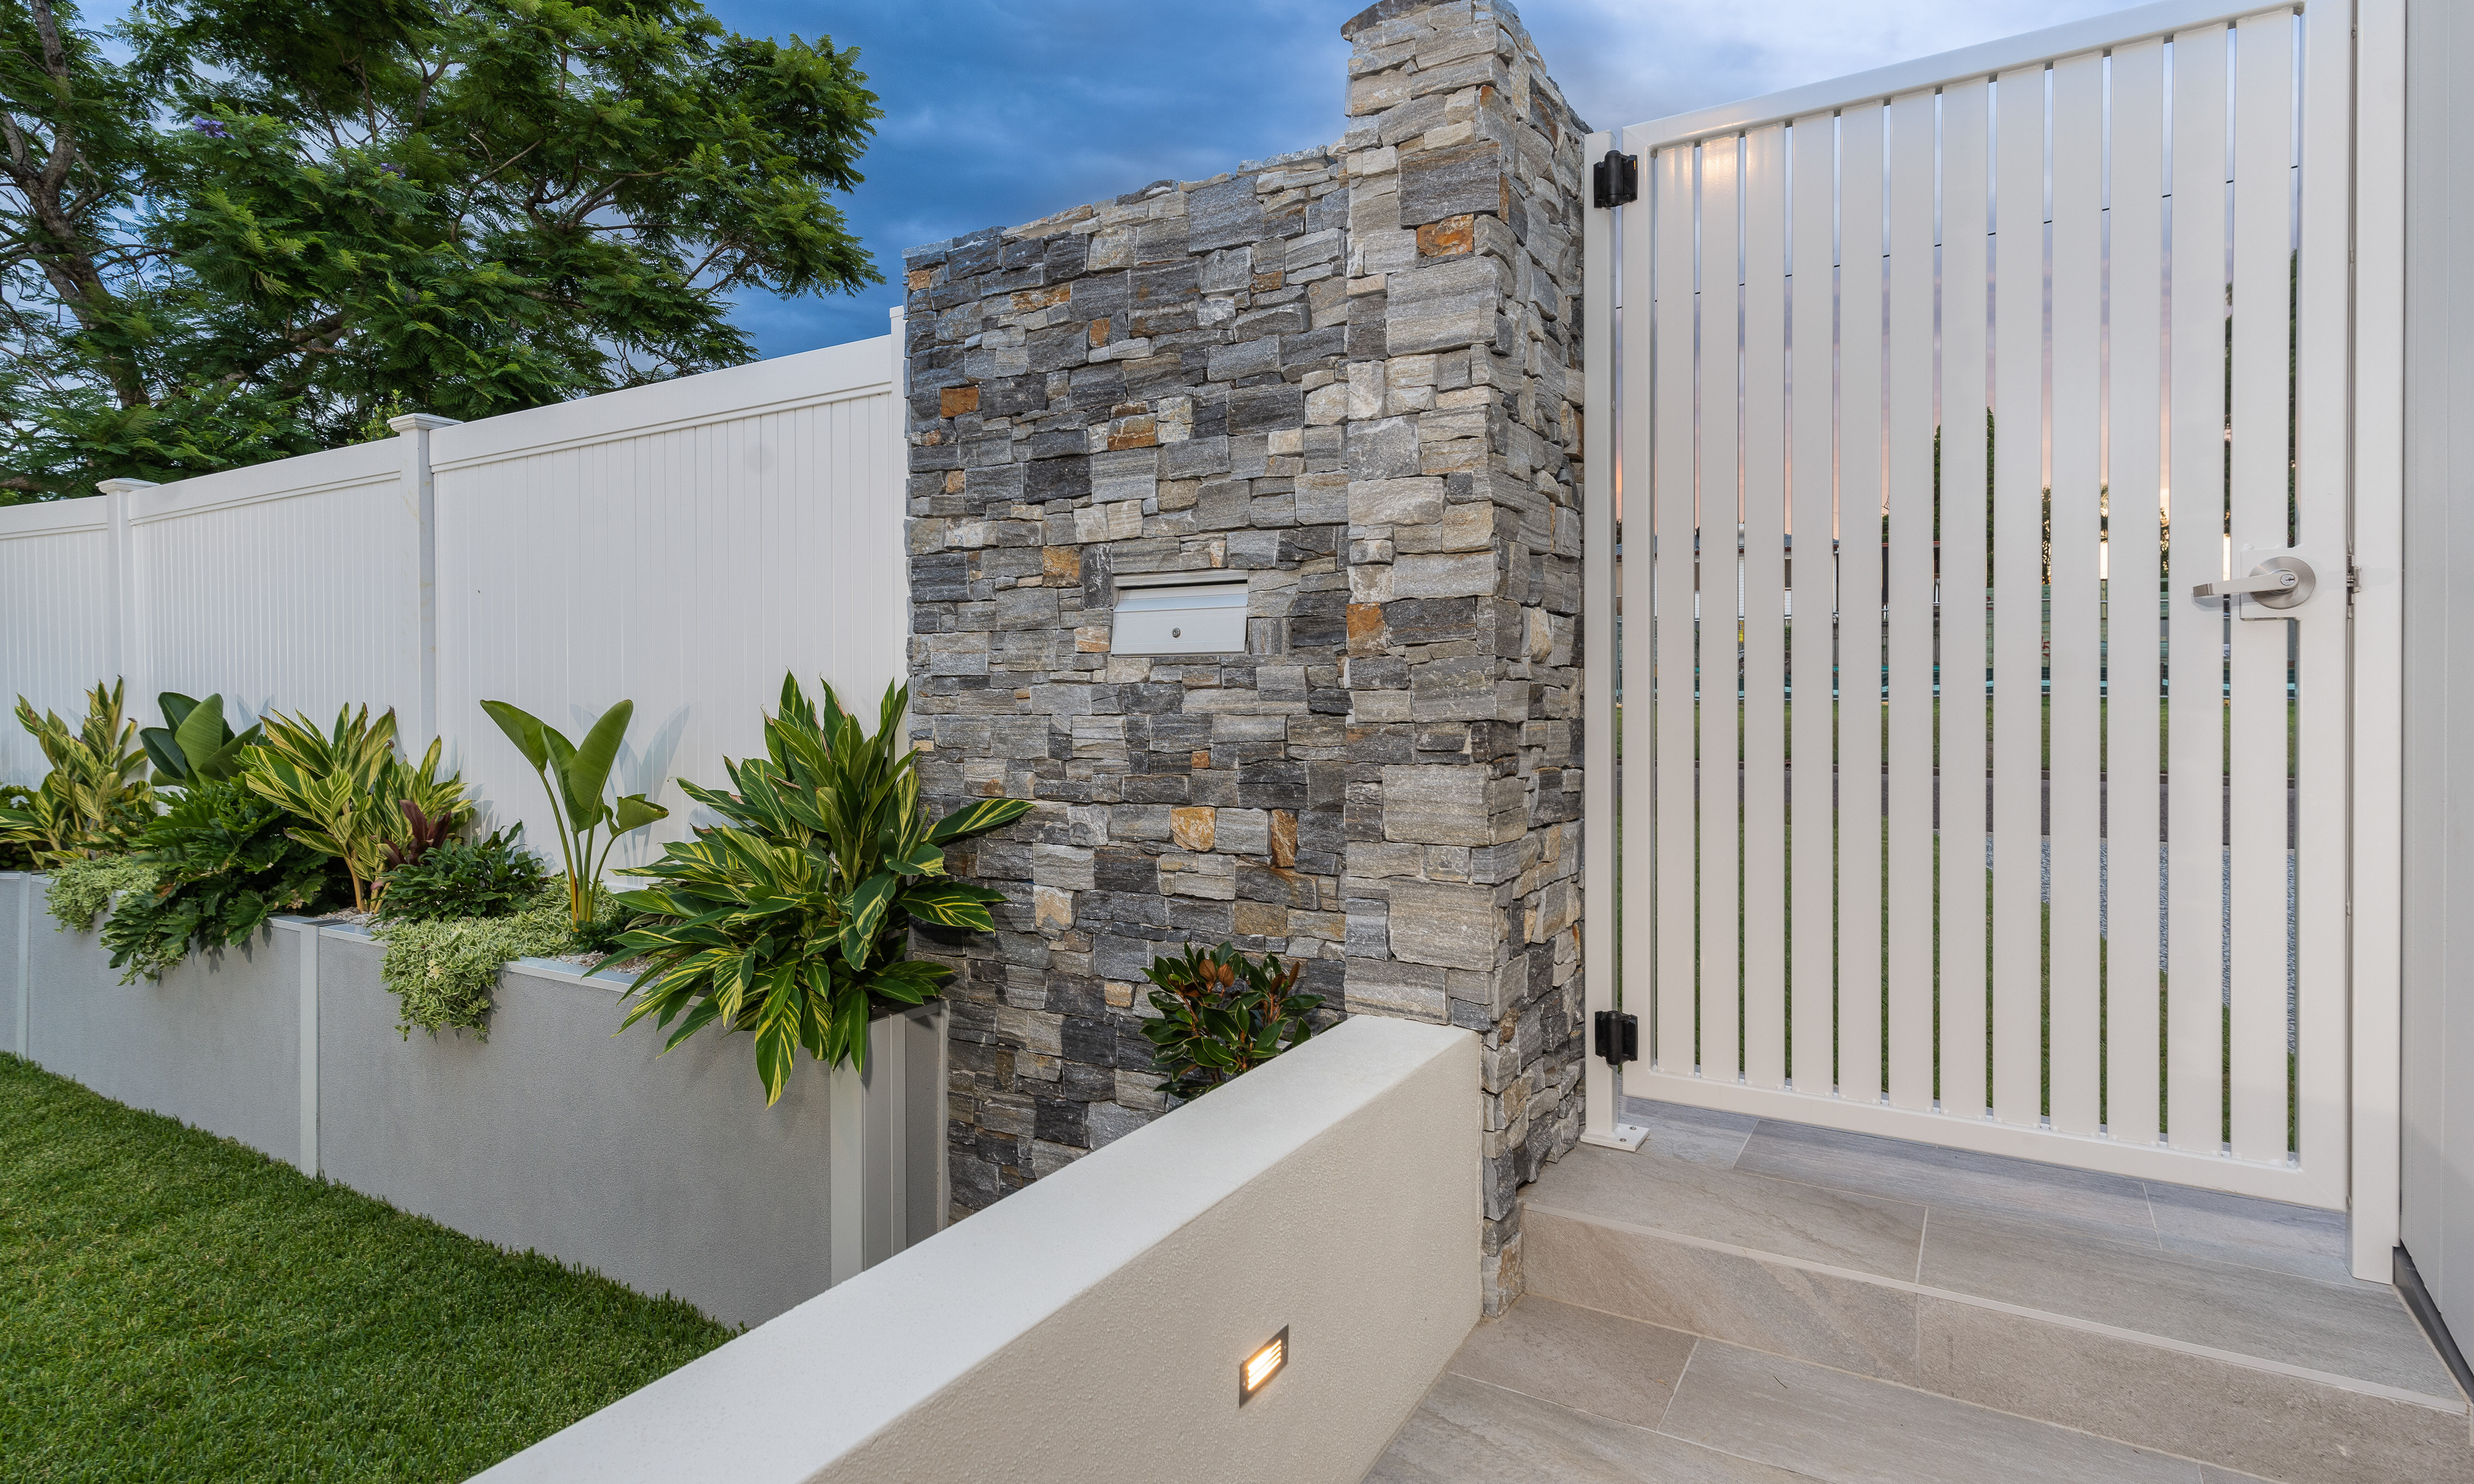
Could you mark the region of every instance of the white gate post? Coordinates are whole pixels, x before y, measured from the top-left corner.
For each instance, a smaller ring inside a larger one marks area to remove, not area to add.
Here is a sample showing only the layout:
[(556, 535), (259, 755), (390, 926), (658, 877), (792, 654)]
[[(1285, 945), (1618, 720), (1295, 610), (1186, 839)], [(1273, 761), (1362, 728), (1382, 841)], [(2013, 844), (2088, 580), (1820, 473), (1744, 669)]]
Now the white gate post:
[(2389, 1282), (2400, 1233), (2403, 743), (2403, 631), (2405, 8), (2402, 0), (2362, 0), (2358, 19), (2355, 136), (2354, 518), (2352, 557), (2360, 589), (2353, 595), (2350, 930), (2352, 1007), (2350, 1257), (2355, 1278)]
[[(1616, 246), (1617, 209), (1589, 205), (1584, 219), (1584, 551), (1582, 618), (1584, 635), (1584, 907), (1582, 926), (1584, 962), (1584, 1142), (1626, 1149), (1637, 1148), (1646, 1132), (1622, 1120), (1620, 1079), (1613, 1065), (1594, 1054), (1597, 1017), (1619, 1010), (1615, 927), (1618, 920), (1615, 715), (1618, 677), (1614, 507), (1621, 420), (1616, 405), (1620, 262)], [(1613, 134), (1591, 134), (1585, 159), (1599, 162), (1613, 146)]]

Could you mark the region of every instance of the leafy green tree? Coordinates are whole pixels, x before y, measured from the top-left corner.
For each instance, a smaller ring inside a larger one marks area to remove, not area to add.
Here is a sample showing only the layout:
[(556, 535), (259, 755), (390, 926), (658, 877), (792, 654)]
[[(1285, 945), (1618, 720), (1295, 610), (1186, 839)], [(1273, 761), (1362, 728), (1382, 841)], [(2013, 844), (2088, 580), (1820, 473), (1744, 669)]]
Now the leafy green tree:
[(813, 294), (881, 281), (831, 198), (851, 188), (878, 109), (853, 50), (734, 36), (689, 0), (144, 0), (116, 33), (129, 57), (118, 61), (67, 0), (0, 6), (0, 500), (84, 494), (105, 477), (170, 479), (358, 441), (391, 413), (416, 409), (467, 419), (747, 361), (754, 346), (727, 315), (737, 290)]

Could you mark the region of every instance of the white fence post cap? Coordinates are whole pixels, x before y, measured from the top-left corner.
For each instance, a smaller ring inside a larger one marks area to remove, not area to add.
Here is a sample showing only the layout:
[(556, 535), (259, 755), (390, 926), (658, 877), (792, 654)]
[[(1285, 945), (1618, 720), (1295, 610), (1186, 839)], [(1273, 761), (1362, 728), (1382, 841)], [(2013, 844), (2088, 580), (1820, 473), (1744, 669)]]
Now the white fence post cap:
[(462, 420), (430, 414), (413, 413), (388, 419), (388, 427), (400, 434), (459, 425)]

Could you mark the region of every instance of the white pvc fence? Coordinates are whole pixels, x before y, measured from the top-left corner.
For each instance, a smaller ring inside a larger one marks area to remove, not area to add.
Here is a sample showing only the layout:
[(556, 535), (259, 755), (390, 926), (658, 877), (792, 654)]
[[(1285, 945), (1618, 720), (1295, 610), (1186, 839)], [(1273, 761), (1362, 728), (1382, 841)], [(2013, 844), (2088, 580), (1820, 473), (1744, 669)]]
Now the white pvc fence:
[[(324, 727), (344, 705), (394, 707), (410, 751), (438, 733), (492, 823), (522, 819), (537, 850), (553, 842), (540, 784), (477, 703), (509, 700), (575, 735), (616, 701), (633, 699), (637, 715), (618, 770), (621, 792), (646, 792), (674, 815), (613, 855), (614, 865), (643, 858), (653, 841), (684, 836), (690, 806), (673, 780), (723, 783), (721, 760), (761, 751), (761, 723), (788, 669), (813, 690), (820, 675), (865, 707), (903, 671), (907, 610), (898, 311), (893, 335), (464, 424), (423, 418), (392, 439), (169, 484), (0, 511), (0, 696), (79, 717), (85, 687), (126, 676), (132, 715), (156, 726), (158, 692), (221, 693), (245, 715), (303, 711)], [(0, 780), (33, 784), (46, 766), (30, 736), (0, 717)]]

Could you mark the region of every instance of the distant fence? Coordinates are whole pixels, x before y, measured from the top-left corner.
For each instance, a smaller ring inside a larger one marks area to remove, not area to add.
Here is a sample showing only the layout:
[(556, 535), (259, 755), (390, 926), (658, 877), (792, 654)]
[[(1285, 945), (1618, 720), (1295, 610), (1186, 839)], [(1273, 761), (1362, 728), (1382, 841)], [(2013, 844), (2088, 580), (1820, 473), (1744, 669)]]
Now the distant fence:
[[(907, 611), (898, 310), (892, 335), (468, 423), (405, 418), (396, 438), (163, 485), (118, 485), (100, 497), (0, 509), (0, 701), (19, 695), (74, 720), (94, 682), (126, 677), (132, 713), (153, 726), (158, 692), (220, 693), (246, 713), (304, 711), (324, 725), (345, 704), (393, 707), (413, 752), (436, 734), (495, 824), (522, 818), (537, 848), (553, 840), (540, 785), (477, 704), (507, 699), (573, 734), (618, 699), (636, 701), (636, 724), (618, 769), (622, 792), (646, 792), (674, 810), (649, 840), (682, 836), (688, 808), (670, 779), (720, 780), (720, 758), (761, 751), (760, 711), (772, 705), (784, 671), (827, 679), (864, 705), (903, 672)], [(0, 781), (34, 784), (46, 767), (32, 738), (0, 718)], [(643, 855), (651, 841), (638, 836), (613, 863)]]

